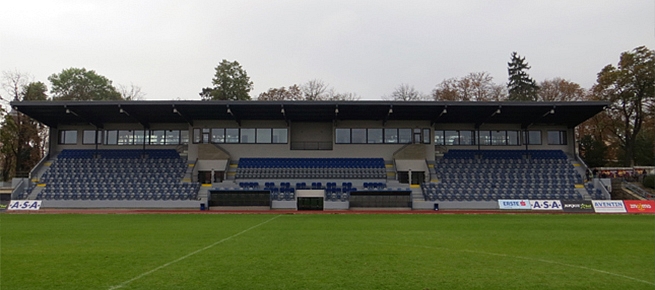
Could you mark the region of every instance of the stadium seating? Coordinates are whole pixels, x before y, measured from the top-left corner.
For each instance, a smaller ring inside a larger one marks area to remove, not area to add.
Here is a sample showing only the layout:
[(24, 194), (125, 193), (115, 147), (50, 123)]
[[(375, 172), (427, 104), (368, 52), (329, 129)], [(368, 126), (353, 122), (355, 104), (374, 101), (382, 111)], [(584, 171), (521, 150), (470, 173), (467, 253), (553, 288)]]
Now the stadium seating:
[(386, 170), (383, 158), (241, 158), (238, 163), (236, 175), (236, 179), (386, 179)]
[(187, 167), (186, 163), (175, 150), (158, 150), (63, 150), (49, 168), (40, 178), (39, 182), (45, 184), (45, 188), (38, 195), (36, 199), (71, 200), (196, 200), (200, 185), (196, 183), (182, 183), (181, 181)]
[(425, 200), (432, 201), (436, 200), (455, 201), (486, 201), (502, 199), (582, 199), (581, 195), (575, 190), (575, 184), (582, 184), (582, 178), (574, 169), (564, 153), (560, 150), (450, 150), (442, 158), (435, 163), (435, 173), (440, 182), (436, 183), (426, 183), (421, 186)]

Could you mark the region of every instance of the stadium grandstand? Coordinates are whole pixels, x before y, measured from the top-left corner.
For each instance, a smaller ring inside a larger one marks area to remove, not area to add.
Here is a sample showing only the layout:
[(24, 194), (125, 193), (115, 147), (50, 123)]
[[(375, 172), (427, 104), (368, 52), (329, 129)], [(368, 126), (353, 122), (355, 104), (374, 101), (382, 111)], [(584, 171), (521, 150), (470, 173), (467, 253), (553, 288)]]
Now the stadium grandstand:
[(501, 199), (582, 200), (610, 199), (607, 188), (599, 179), (588, 179), (588, 168), (576, 153), (575, 127), (603, 110), (608, 104), (604, 102), (409, 102), (387, 101), (126, 101), (88, 102), (67, 101), (63, 102), (11, 102), (12, 107), (49, 127), (48, 152), (26, 178), (18, 180), (12, 194), (12, 200), (41, 200), (43, 208), (242, 208), (341, 210), (356, 208), (469, 209), (496, 209)]

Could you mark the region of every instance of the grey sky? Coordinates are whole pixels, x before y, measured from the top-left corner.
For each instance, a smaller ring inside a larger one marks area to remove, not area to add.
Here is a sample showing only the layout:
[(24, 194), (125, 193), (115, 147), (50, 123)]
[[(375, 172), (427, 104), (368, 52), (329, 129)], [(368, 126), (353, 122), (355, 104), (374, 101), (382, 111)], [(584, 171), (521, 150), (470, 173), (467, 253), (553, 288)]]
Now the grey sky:
[(516, 51), (533, 66), (529, 72), (536, 81), (557, 77), (570, 80), (588, 88), (595, 82), (596, 75), (606, 64), (616, 64), (620, 53), (644, 45), (655, 50), (655, 4), (651, 1), (551, 1), (357, 1), (304, 1), (298, 0), (276, 1), (47, 1), (21, 0), (4, 3), (0, 12), (0, 70), (16, 70), (30, 74), (49, 85), (48, 76), (69, 67), (85, 67), (107, 77), (116, 85), (132, 83), (141, 87), (148, 100), (186, 99), (197, 100), (202, 87), (210, 86), (215, 66), (223, 59), (238, 60), (254, 82), (253, 98), (270, 88), (304, 83), (319, 78), (339, 92), (353, 92), (365, 99), (379, 99), (403, 82), (424, 93), (428, 93), (444, 79), (463, 76), (471, 72), (489, 71), (496, 83), (503, 84), (507, 81), (506, 66), (512, 51)]

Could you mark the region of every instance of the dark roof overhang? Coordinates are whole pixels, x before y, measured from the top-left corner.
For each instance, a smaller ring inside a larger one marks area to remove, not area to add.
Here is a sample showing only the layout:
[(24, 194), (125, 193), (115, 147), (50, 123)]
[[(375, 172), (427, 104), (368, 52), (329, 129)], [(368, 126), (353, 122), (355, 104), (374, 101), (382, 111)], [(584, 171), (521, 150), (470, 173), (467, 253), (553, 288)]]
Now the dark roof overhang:
[(147, 128), (154, 123), (186, 123), (191, 125), (198, 120), (233, 120), (239, 123), (244, 120), (282, 120), (287, 122), (330, 122), (341, 120), (379, 120), (383, 123), (394, 120), (429, 120), (431, 124), (446, 123), (474, 123), (477, 128), (485, 124), (520, 124), (523, 129), (535, 124), (564, 125), (574, 127), (602, 111), (610, 103), (606, 102), (448, 102), (425, 101), (415, 102), (391, 101), (39, 101), (37, 102), (11, 102), (11, 107), (48, 126), (55, 127), (61, 124), (89, 124), (101, 128), (108, 123), (137, 123)]

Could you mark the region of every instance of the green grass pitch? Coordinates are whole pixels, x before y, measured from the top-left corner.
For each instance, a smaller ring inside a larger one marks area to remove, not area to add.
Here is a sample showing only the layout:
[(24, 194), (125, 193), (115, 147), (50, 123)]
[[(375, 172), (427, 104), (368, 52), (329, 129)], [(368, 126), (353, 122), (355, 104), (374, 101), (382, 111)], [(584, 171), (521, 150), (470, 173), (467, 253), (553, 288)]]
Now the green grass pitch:
[(527, 214), (477, 215), (455, 214), (414, 215), (392, 214), (271, 214), (0, 214), (0, 289), (327, 289), (655, 289), (655, 217), (651, 215), (565, 215)]

